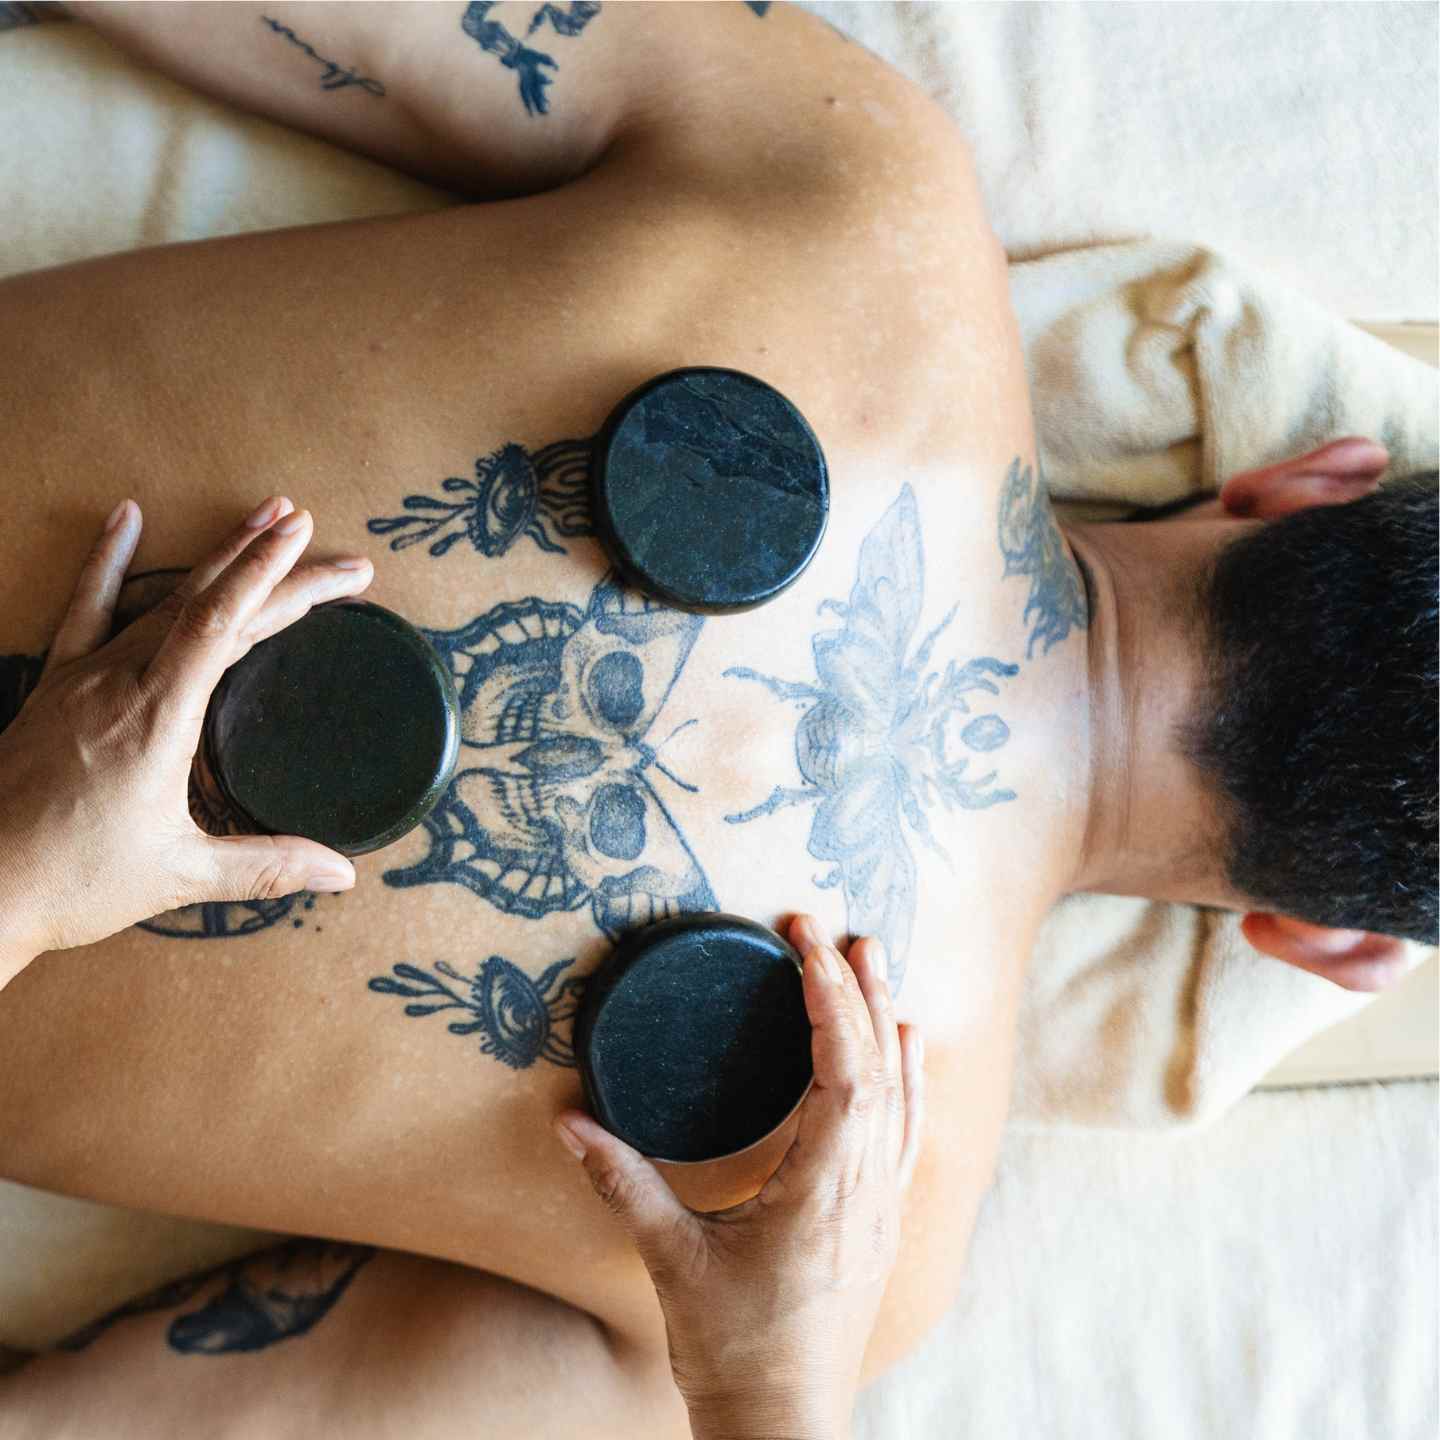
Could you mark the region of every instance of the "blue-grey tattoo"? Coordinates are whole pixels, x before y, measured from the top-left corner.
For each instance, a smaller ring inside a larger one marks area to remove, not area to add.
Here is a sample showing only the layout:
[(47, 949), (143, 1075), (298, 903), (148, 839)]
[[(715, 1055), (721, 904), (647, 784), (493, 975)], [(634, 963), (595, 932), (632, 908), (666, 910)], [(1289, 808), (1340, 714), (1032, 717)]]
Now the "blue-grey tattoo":
[(320, 88), (330, 91), (354, 86), (376, 97), (384, 97), (386, 93), (383, 83), (375, 79), (359, 75), (354, 69), (345, 67), (320, 55), (309, 43), (302, 39), (288, 26), (267, 16), (260, 16), (260, 22), (324, 68), (320, 78)]
[(207, 1291), (212, 1292), (205, 1302), (175, 1318), (166, 1329), (169, 1347), (182, 1354), (216, 1355), (260, 1350), (279, 1342), (304, 1335), (332, 1310), (361, 1268), (378, 1253), (372, 1247), (296, 1238), (272, 1249), (160, 1287), (119, 1307), (60, 1341), (57, 1348), (68, 1352), (85, 1349), (117, 1322), (144, 1314), (179, 1308)]
[[(480, 1035), (480, 1054), (492, 1056), (513, 1069), (525, 1069), (542, 1060), (567, 1068), (576, 1065), (569, 1030), (584, 990), (584, 976), (561, 976), (574, 959), (557, 960), (534, 981), (518, 967), (497, 954), (489, 956), (473, 977), (461, 974), (443, 960), (434, 964), (435, 975), (410, 964), (395, 964), (393, 976), (374, 977), (368, 982), (371, 992), (405, 997), (413, 1001), (403, 1008), (408, 1017), (424, 1017), (444, 1010), (461, 1009), (474, 1018), (464, 1021), (452, 1020), (446, 1028), (456, 1036)], [(456, 982), (458, 990), (445, 983), (446, 979)]]
[(972, 758), (1002, 748), (1011, 734), (1005, 721), (995, 713), (972, 715), (967, 695), (1000, 693), (996, 680), (1017, 674), (1019, 666), (986, 656), (927, 672), (933, 647), (955, 616), (955, 608), (910, 652), (924, 597), (924, 562), (918, 508), (908, 485), (863, 542), (849, 601), (825, 600), (819, 608), (839, 615), (841, 626), (816, 633), (812, 641), (816, 683), (791, 683), (739, 666), (725, 675), (762, 684), (780, 699), (802, 706), (794, 745), (802, 787), (776, 788), (762, 804), (725, 818), (732, 824), (748, 823), (787, 806), (810, 802), (817, 806), (808, 841), (809, 853), (834, 867), (815, 882), (822, 888), (842, 886), (850, 932), (880, 937), (887, 951), (891, 988), (898, 991), (903, 980), (916, 904), (916, 870), (908, 839), (911, 833), (942, 856), (925, 811), (938, 799), (948, 808), (981, 809), (1015, 799), (1015, 791), (995, 786), (996, 772), (971, 773)]
[(460, 764), (439, 805), (423, 823), (429, 851), (417, 864), (384, 872), (385, 883), (399, 888), (439, 882), (461, 884), (505, 913), (533, 919), (589, 905), (596, 926), (608, 935), (686, 911), (719, 908), (705, 875), (651, 781), (660, 774), (682, 789), (696, 790), (668, 771), (648, 737), (703, 625), (701, 617), (666, 608), (606, 577), (594, 588), (586, 608), (532, 597), (498, 605), (457, 630), (425, 632), (454, 673), (462, 707)]
[(1029, 578), (1030, 586), (1023, 617), (1031, 627), (1025, 658), (1031, 658), (1038, 642), (1044, 654), (1067, 636), (1071, 628), (1086, 629), (1090, 621), (1082, 580), (1067, 551), (1051, 506), (1043, 477), (1016, 459), (1009, 468), (1001, 495), (998, 528), (999, 545), (1005, 561), (1004, 576), (1022, 575)]
[(753, 13), (762, 18), (765, 16), (773, 0), (744, 0), (744, 2)]
[(430, 539), (429, 554), (442, 557), (457, 541), (467, 538), (476, 552), (489, 558), (504, 554), (522, 534), (548, 553), (566, 553), (555, 537), (593, 536), (589, 496), (591, 443), (565, 439), (531, 453), (519, 444), (509, 443), (475, 461), (475, 480), (452, 476), (441, 482), (441, 490), (458, 498), (452, 502), (416, 493), (405, 497), (402, 507), (413, 514), (369, 519), (367, 527), (372, 534), (391, 535), (390, 550), (398, 551)]
[[(488, 17), (497, 0), (470, 0), (461, 21), (462, 30), (485, 51), (498, 57), (502, 65), (517, 72), (520, 97), (527, 115), (548, 114), (548, 101), (544, 90), (554, 79), (541, 68), (557, 69), (557, 63), (550, 55), (531, 48), (511, 35), (503, 24)], [(526, 32), (527, 39), (548, 22), (559, 37), (577, 37), (602, 8), (598, 0), (570, 0), (567, 9), (552, 3), (544, 3), (534, 12)]]

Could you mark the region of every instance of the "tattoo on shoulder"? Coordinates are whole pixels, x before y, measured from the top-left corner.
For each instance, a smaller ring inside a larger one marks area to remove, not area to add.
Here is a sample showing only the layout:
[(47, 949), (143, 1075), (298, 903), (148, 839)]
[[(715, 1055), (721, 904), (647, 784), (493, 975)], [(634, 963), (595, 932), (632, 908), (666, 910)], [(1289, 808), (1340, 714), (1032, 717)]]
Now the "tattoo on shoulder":
[(1000, 500), (998, 540), (1005, 563), (1004, 576), (1028, 576), (1030, 586), (1023, 617), (1031, 627), (1025, 658), (1032, 658), (1037, 643), (1044, 654), (1066, 637), (1072, 628), (1088, 629), (1089, 617), (1082, 580), (1064, 544), (1039, 467), (1034, 471), (1016, 458), (1009, 467)]
[[(544, 69), (555, 70), (559, 67), (551, 55), (530, 47), (512, 35), (501, 22), (489, 18), (498, 0), (471, 0), (461, 19), (462, 30), (486, 52), (495, 55), (503, 66), (518, 73), (520, 98), (527, 115), (546, 115), (550, 107), (545, 91), (555, 78)], [(559, 37), (578, 37), (602, 8), (598, 0), (569, 0), (567, 7), (547, 2), (535, 9), (525, 34), (526, 40), (548, 24)]]
[(818, 630), (812, 638), (815, 682), (783, 681), (743, 666), (727, 669), (727, 676), (764, 685), (777, 699), (801, 707), (795, 734), (795, 760), (803, 782), (798, 788), (777, 787), (760, 805), (725, 817), (732, 824), (747, 824), (791, 805), (814, 804), (808, 851), (834, 868), (815, 882), (821, 888), (842, 887), (850, 932), (878, 936), (886, 947), (891, 988), (898, 991), (904, 975), (916, 903), (916, 873), (909, 837), (944, 855), (926, 816), (937, 800), (947, 808), (984, 809), (1016, 798), (1015, 791), (996, 785), (997, 771), (971, 772), (971, 761), (1005, 746), (1010, 728), (998, 713), (971, 714), (973, 696), (1000, 694), (998, 681), (1015, 675), (1019, 667), (987, 655), (931, 669), (931, 655), (957, 613), (954, 605), (917, 646), (913, 643), (924, 600), (924, 561), (918, 506), (908, 484), (861, 545), (856, 577), (848, 601), (825, 599), (819, 609), (838, 616), (838, 627)]
[(126, 1303), (58, 1342), (60, 1351), (83, 1351), (116, 1323), (141, 1315), (184, 1307), (195, 1299), (201, 1301), (172, 1320), (166, 1331), (169, 1348), (183, 1354), (213, 1355), (252, 1351), (304, 1335), (332, 1310), (361, 1268), (377, 1254), (373, 1247), (296, 1238), (269, 1250), (166, 1285)]
[(323, 68), (319, 78), (321, 90), (332, 91), (353, 86), (377, 97), (384, 97), (386, 93), (383, 83), (376, 79), (360, 75), (355, 69), (346, 67), (319, 54), (310, 43), (301, 38), (292, 28), (273, 18), (261, 15), (260, 22)]
[(44, 0), (0, 0), (0, 32), (52, 21), (63, 21), (69, 18), (55, 5)]
[(570, 1028), (584, 989), (584, 976), (561, 976), (575, 961), (563, 958), (550, 966), (535, 980), (502, 956), (490, 955), (473, 976), (464, 975), (442, 960), (434, 963), (432, 973), (409, 964), (395, 964), (392, 976), (376, 976), (367, 983), (372, 992), (408, 998), (403, 1012), (414, 1019), (457, 1008), (473, 1018), (451, 1021), (446, 1028), (456, 1036), (478, 1035), (480, 1054), (491, 1056), (512, 1069), (526, 1069), (541, 1060), (563, 1067), (575, 1067)]
[[(422, 824), (429, 850), (419, 862), (384, 872), (385, 884), (402, 888), (434, 883), (460, 884), (502, 912), (531, 920), (586, 907), (607, 936), (681, 912), (719, 908), (704, 872), (660, 794), (661, 781), (694, 793), (697, 789), (667, 768), (650, 736), (703, 625), (703, 618), (664, 607), (606, 576), (593, 590), (585, 607), (533, 597), (499, 604), (456, 630), (425, 632), (455, 676), (461, 707), (461, 752), (456, 772), (438, 806)], [(695, 721), (676, 724), (665, 740)]]
[(395, 552), (429, 540), (429, 554), (443, 557), (460, 539), (467, 539), (475, 551), (489, 559), (506, 553), (522, 535), (549, 553), (566, 553), (556, 537), (593, 536), (589, 492), (592, 445), (586, 440), (562, 440), (532, 452), (517, 443), (508, 443), (475, 461), (475, 479), (453, 476), (442, 480), (440, 490), (456, 498), (450, 501), (424, 494), (407, 495), (401, 505), (407, 514), (369, 519), (366, 526), (372, 534), (393, 536), (388, 547)]

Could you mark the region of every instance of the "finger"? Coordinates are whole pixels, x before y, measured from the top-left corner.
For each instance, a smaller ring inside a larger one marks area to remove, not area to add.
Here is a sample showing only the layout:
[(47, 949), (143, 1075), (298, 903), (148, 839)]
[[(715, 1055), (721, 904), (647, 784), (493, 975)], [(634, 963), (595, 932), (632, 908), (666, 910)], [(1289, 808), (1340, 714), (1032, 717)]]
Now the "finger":
[(45, 671), (91, 653), (108, 639), (119, 590), (138, 543), (142, 524), (141, 510), (133, 500), (123, 499), (112, 511), (80, 573), (68, 607), (47, 656)]
[(319, 604), (356, 595), (368, 588), (374, 577), (373, 565), (366, 557), (348, 556), (333, 560), (299, 565), (275, 588), (270, 597), (252, 619), (241, 637), (243, 647), (235, 659), (250, 647), (290, 626)]
[(142, 667), (151, 661), (186, 605), (214, 582), (257, 539), (276, 521), (293, 512), (293, 505), (286, 496), (272, 496), (263, 502), (212, 552), (189, 572), (165, 599), (134, 621), (115, 642), (119, 651), (138, 660)]
[(351, 889), (356, 881), (352, 863), (344, 856), (312, 840), (296, 836), (241, 835), (205, 838), (197, 842), (204, 848), (187, 903), (275, 899), (301, 891), (333, 892)]
[(871, 936), (853, 942), (847, 956), (870, 1016), (875, 1043), (885, 1072), (894, 1084), (900, 1085), (901, 1057), (899, 1036), (887, 976), (887, 961), (883, 945)]
[(285, 516), (245, 548), (209, 586), (184, 602), (146, 670), (142, 683), (159, 699), (198, 720), (220, 676), (245, 647), (241, 637), (281, 581), (290, 573), (311, 537), (313, 526), (309, 512), (302, 510)]
[(290, 498), (275, 494), (264, 501), (212, 552), (193, 568), (177, 590), (186, 599), (198, 594), (214, 582), (252, 542), (276, 521), (294, 511)]
[[(804, 957), (803, 981), (805, 1002), (812, 1029), (812, 1054), (815, 1085), (820, 1088), (852, 1089), (873, 1068), (877, 1052), (873, 1028), (856, 975), (834, 947), (823, 942), (811, 945)], [(807, 941), (817, 932), (802, 926), (800, 932)]]
[(905, 1118), (904, 1141), (899, 1158), (897, 1177), (901, 1191), (907, 1189), (911, 1181), (920, 1149), (924, 1119), (924, 1046), (922, 1032), (915, 1025), (902, 1025), (900, 1029), (901, 1063), (905, 1102)]
[(582, 1164), (595, 1191), (628, 1232), (659, 1289), (676, 1267), (684, 1269), (702, 1238), (698, 1219), (677, 1199), (651, 1162), (582, 1112), (568, 1109), (557, 1117), (554, 1128), (558, 1139)]

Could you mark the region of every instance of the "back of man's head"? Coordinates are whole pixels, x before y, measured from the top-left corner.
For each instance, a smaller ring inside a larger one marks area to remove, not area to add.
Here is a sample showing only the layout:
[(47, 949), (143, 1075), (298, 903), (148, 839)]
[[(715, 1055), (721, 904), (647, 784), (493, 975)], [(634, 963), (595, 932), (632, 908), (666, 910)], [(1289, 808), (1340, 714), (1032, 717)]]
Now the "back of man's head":
[(1183, 737), (1186, 751), (1217, 787), (1225, 817), (1228, 883), (1256, 906), (1324, 926), (1369, 931), (1433, 943), (1437, 941), (1437, 661), (1437, 473), (1392, 482), (1357, 501), (1302, 510), (1259, 526), (1224, 547), (1201, 585), (1210, 662), (1206, 697)]

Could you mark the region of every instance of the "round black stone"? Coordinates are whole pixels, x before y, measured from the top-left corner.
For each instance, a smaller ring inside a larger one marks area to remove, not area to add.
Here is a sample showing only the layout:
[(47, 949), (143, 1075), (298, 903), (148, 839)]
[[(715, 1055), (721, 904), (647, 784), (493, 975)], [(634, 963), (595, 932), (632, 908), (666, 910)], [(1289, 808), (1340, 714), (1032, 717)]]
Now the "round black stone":
[(783, 939), (761, 925), (731, 914), (690, 914), (627, 933), (587, 983), (575, 1027), (575, 1047), (585, 1096), (598, 1122), (642, 1153), (673, 1162), (697, 1162), (735, 1153), (764, 1138), (786, 1119), (803, 1097), (812, 1079), (811, 1030), (804, 1003), (800, 957)]
[(343, 601), (317, 607), (293, 625), (257, 645), (225, 674), (211, 699), (205, 726), (206, 757), (224, 797), (262, 832), (303, 835), (351, 855), (381, 848), (419, 824), (437, 803), (454, 768), (459, 742), (458, 705), (452, 676), (423, 634), (398, 615), (368, 602)]
[(620, 572), (632, 585), (680, 609), (711, 613), (741, 612), (767, 602), (793, 583), (809, 564), (823, 537), (829, 510), (828, 471), (818, 439), (797, 408), (772, 386), (739, 371), (712, 367), (689, 367), (658, 375), (626, 396), (611, 414), (597, 438), (593, 467), (595, 529)]

